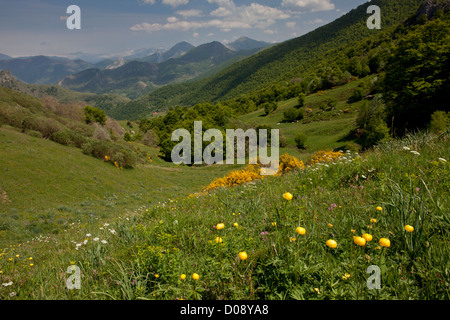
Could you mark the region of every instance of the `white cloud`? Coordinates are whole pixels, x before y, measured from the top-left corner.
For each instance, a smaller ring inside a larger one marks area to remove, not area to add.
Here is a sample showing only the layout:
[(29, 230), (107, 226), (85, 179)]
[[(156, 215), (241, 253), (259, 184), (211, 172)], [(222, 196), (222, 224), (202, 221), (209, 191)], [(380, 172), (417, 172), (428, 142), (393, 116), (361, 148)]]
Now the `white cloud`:
[(290, 21), (292, 22), (286, 22), (286, 27), (292, 29), (294, 29), (296, 25), (296, 22), (294, 21)]
[[(168, 18), (166, 24), (152, 23), (143, 23), (134, 25), (130, 29), (134, 31), (140, 31), (153, 32), (163, 30), (175, 30), (182, 31), (193, 30), (201, 28), (217, 28), (225, 32), (235, 29), (248, 29), (252, 28), (267, 29), (278, 20), (289, 19), (291, 15), (280, 9), (256, 3), (251, 3), (250, 5), (236, 6), (232, 0), (207, 0), (208, 2), (218, 4), (218, 8), (210, 13), (214, 17), (210, 20), (184, 21), (180, 21), (174, 17)], [(202, 10), (190, 9), (192, 10), (180, 10), (175, 12), (186, 19), (188, 18), (201, 16)], [(189, 0), (162, 0), (165, 1), (175, 1), (180, 2)]]
[(198, 38), (199, 37), (199, 33), (195, 32), (194, 31), (193, 36), (194, 38)]
[(232, 11), (223, 7), (219, 7), (219, 8), (215, 10), (210, 13), (211, 15), (216, 16), (222, 17), (229, 16), (232, 14)]
[(155, 4), (155, 0), (140, 0), (141, 3), (146, 4), (151, 4), (151, 5)]
[(275, 34), (278, 32), (276, 30), (268, 29), (264, 30), (264, 33), (269, 34)]
[(201, 16), (202, 12), (201, 10), (194, 9), (191, 9), (187, 10), (179, 10), (175, 12), (185, 18), (192, 17), (197, 17)]
[(189, 3), (189, 0), (162, 0), (162, 3), (166, 5), (169, 5), (175, 8), (181, 5), (185, 5)]
[(326, 22), (322, 19), (318, 18), (317, 19), (304, 22), (304, 24), (310, 25), (313, 24), (318, 24)]
[(335, 5), (329, 0), (282, 0), (282, 6), (286, 8), (294, 11), (307, 12), (313, 12), (333, 10), (335, 9)]

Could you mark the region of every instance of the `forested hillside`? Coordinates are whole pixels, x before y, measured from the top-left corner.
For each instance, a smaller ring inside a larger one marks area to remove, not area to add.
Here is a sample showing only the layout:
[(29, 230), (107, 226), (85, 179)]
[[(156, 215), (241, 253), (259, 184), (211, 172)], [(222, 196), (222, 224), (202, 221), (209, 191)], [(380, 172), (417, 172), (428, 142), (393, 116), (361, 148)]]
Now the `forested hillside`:
[(117, 116), (123, 111), (124, 117), (140, 117), (150, 110), (162, 109), (177, 105), (184, 106), (191, 106), (200, 102), (211, 102), (227, 100), (243, 94), (247, 95), (252, 92), (265, 88), (273, 84), (294, 79), (307, 80), (312, 81), (326, 73), (328, 77), (342, 77), (346, 70), (354, 76), (359, 76), (367, 71), (369, 61), (364, 52), (359, 52), (354, 49), (354, 45), (363, 39), (372, 38), (374, 47), (394, 27), (414, 14), (422, 2), (418, 0), (394, 1), (379, 0), (370, 2), (370, 5), (378, 5), (382, 12), (382, 30), (369, 30), (366, 25), (366, 21), (369, 16), (366, 11), (369, 4), (362, 5), (336, 20), (307, 34), (272, 47), (232, 65), (213, 76), (199, 81), (188, 82), (176, 85), (169, 85), (148, 94), (127, 105), (118, 106)]

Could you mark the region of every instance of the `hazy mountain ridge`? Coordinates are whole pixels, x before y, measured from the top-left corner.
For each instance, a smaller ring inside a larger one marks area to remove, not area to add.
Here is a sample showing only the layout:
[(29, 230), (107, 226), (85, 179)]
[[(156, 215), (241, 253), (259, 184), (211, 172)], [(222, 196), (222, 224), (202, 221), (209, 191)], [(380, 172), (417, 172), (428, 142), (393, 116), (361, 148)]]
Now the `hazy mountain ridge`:
[[(213, 41), (195, 47), (186, 42), (179, 43), (174, 46), (163, 55), (155, 54), (149, 57), (135, 61), (124, 62), (122, 66), (108, 70), (101, 70), (98, 68), (88, 69), (64, 78), (57, 84), (70, 89), (84, 92), (107, 93), (124, 93), (130, 98), (135, 98), (148, 92), (154, 90), (159, 86), (163, 86), (172, 83), (181, 82), (201, 76), (205, 72), (213, 70), (219, 71), (221, 69), (213, 69), (227, 61), (236, 57), (248, 56), (260, 49), (252, 43), (254, 49), (246, 50), (234, 51), (217, 41)], [(159, 63), (151, 62), (156, 60), (165, 60)], [(241, 45), (242, 49), (246, 45)], [(186, 49), (190, 49), (185, 53)]]

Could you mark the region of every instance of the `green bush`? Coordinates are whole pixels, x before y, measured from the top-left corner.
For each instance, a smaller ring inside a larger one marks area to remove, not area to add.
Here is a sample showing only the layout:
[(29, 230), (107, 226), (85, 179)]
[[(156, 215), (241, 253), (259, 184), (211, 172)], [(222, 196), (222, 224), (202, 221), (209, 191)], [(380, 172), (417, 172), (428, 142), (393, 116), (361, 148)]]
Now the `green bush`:
[(300, 93), (298, 97), (298, 103), (297, 108), (300, 108), (304, 106), (306, 99), (306, 95), (304, 93)]
[(42, 134), (38, 131), (32, 130), (28, 130), (26, 133), (30, 136), (38, 138), (42, 138)]
[(277, 109), (278, 105), (276, 102), (265, 102), (259, 107), (263, 108), (266, 116), (270, 114), (272, 112)]
[(352, 152), (353, 153), (359, 153), (361, 150), (361, 146), (358, 144), (354, 142), (349, 142), (349, 143), (345, 145), (344, 150), (348, 150)]
[(296, 107), (291, 107), (283, 112), (284, 120), (288, 122), (293, 122), (297, 120), (301, 120), (304, 118), (306, 109), (303, 107), (299, 109), (294, 108)]
[(444, 111), (439, 110), (434, 112), (431, 116), (430, 126), (430, 130), (433, 132), (441, 132), (445, 130), (448, 127), (450, 118), (448, 114)]
[(44, 138), (50, 139), (53, 135), (55, 133), (63, 129), (62, 125), (54, 120), (46, 117), (38, 116), (33, 116), (27, 117), (22, 121), (22, 130), (34, 130), (40, 132)]
[(70, 135), (67, 130), (64, 130), (56, 132), (51, 136), (51, 140), (62, 145), (69, 145), (71, 141), (71, 139)]
[(306, 144), (307, 136), (303, 133), (298, 133), (295, 137), (295, 142), (298, 149), (306, 149)]
[(89, 106), (85, 106), (84, 109), (85, 118), (85, 122), (88, 124), (93, 123), (98, 123), (103, 126), (106, 124), (106, 116), (104, 111), (98, 108)]
[(105, 159), (105, 155), (109, 157), (112, 163), (116, 162), (118, 166), (125, 168), (131, 168), (135, 166), (138, 158), (134, 151), (127, 146), (123, 144), (115, 143), (116, 142), (98, 140), (90, 139), (82, 145), (82, 149), (84, 154), (90, 155), (95, 157), (99, 159)]

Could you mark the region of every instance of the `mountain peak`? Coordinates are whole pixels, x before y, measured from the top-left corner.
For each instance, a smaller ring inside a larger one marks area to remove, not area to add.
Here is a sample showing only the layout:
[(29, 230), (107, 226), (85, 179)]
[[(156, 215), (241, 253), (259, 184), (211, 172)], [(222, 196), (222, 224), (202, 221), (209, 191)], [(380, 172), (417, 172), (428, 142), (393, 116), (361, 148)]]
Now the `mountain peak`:
[(258, 41), (245, 36), (242, 36), (237, 39), (229, 44), (228, 45), (232, 50), (236, 51), (245, 50), (249, 50), (267, 47), (267, 46), (271, 45), (269, 43), (262, 41)]

